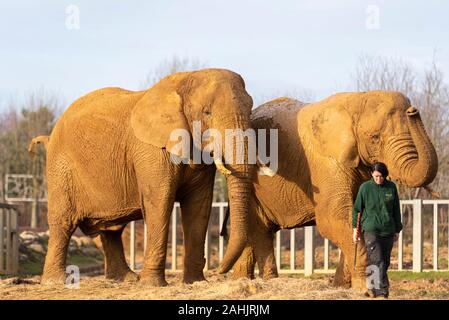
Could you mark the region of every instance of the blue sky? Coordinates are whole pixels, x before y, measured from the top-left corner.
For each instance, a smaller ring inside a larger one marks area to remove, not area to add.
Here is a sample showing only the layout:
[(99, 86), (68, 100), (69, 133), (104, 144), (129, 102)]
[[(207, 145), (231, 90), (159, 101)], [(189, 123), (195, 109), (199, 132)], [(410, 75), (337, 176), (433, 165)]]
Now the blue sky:
[[(350, 90), (351, 76), (360, 54), (400, 57), (420, 71), (429, 65), (436, 48), (438, 65), (444, 73), (447, 82), (449, 74), (449, 1), (362, 0), (292, 1), (214, 1), (208, 0), (175, 1), (59, 0), (2, 0), (0, 8), (0, 108), (5, 108), (12, 99), (20, 100), (25, 94), (40, 88), (53, 92), (69, 103), (81, 95), (98, 88), (108, 86), (118, 86), (134, 90), (139, 89), (147, 74), (164, 60), (173, 56), (196, 58), (212, 67), (228, 68), (242, 74), (247, 84), (247, 90), (257, 101), (258, 97), (275, 95), (294, 90), (310, 90), (318, 100), (338, 91)], [(67, 14), (66, 9), (70, 4), (79, 7), (80, 30), (71, 30), (66, 27)], [(378, 30), (366, 27), (373, 17), (372, 6), (378, 9)]]

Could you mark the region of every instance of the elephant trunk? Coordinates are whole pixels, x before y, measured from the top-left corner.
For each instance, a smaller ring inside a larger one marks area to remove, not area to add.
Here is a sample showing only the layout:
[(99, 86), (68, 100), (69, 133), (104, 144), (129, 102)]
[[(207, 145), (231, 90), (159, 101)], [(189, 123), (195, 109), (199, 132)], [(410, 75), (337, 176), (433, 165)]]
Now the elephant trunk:
[(229, 271), (242, 253), (248, 241), (248, 219), (250, 199), (252, 192), (252, 176), (253, 166), (249, 165), (243, 165), (244, 169), (239, 171), (233, 170), (233, 173), (227, 177), (230, 212), (230, 236), (227, 249), (220, 266), (219, 273), (225, 273)]
[[(230, 120), (223, 127), (219, 128), (225, 138), (224, 148), (223, 152), (226, 168), (223, 168), (219, 161), (216, 161), (217, 168), (226, 175), (227, 179), (230, 213), (230, 235), (227, 248), (219, 269), (219, 273), (225, 273), (229, 271), (240, 256), (247, 244), (248, 238), (248, 220), (250, 212), (250, 198), (252, 194), (253, 186), (252, 181), (256, 168), (255, 161), (253, 161), (250, 153), (255, 153), (255, 141), (248, 138), (247, 134), (251, 135), (250, 123), (247, 116), (234, 114)], [(233, 134), (226, 133), (226, 128), (233, 128)]]
[(393, 167), (397, 167), (399, 176), (397, 179), (409, 187), (421, 187), (430, 184), (435, 178), (438, 168), (438, 160), (436, 152), (426, 132), (418, 111), (415, 107), (410, 107), (406, 111), (410, 136), (399, 139), (394, 139), (391, 145), (391, 153), (395, 159), (393, 161)]

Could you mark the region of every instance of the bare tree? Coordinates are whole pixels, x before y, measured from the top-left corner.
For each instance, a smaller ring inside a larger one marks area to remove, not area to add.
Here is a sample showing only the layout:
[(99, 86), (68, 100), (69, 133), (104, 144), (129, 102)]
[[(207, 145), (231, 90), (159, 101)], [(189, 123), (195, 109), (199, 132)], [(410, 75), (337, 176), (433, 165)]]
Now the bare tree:
[(400, 91), (408, 96), (416, 88), (416, 74), (409, 64), (400, 58), (393, 58), (378, 56), (373, 56), (362, 54), (358, 59), (357, 65), (355, 71), (354, 79), (356, 91), (381, 90), (389, 90)]
[[(56, 115), (60, 109), (60, 103), (58, 98), (54, 95), (46, 94), (43, 89), (27, 94), (24, 102), (11, 101), (9, 110), (0, 115), (1, 120), (0, 125), (0, 179), (2, 198), (4, 201), (5, 193), (3, 179), (7, 173), (31, 174), (35, 178), (33, 182), (36, 197), (43, 181), (42, 179), (45, 165), (45, 154), (44, 150), (38, 150), (37, 155), (33, 158), (28, 155), (28, 146), (32, 138), (38, 135), (49, 135), (55, 123)], [(38, 214), (39, 210), (37, 200), (32, 207), (32, 227), (38, 227)]]
[[(443, 74), (438, 68), (434, 54), (431, 66), (422, 74), (418, 72), (409, 64), (399, 58), (393, 58), (377, 56), (361, 55), (353, 75), (353, 82), (354, 86), (357, 91), (379, 90), (389, 90), (400, 91), (411, 99), (412, 104), (419, 109), (428, 134), (437, 152), (439, 159), (439, 172), (431, 186), (444, 197), (449, 197), (449, 86), (444, 82)], [(401, 186), (400, 190), (402, 198), (416, 198), (419, 194), (419, 190), (415, 190)]]
[(196, 58), (190, 58), (188, 57), (180, 58), (174, 54), (174, 56), (161, 62), (161, 63), (152, 70), (149, 71), (141, 86), (143, 90), (155, 84), (161, 79), (166, 76), (176, 72), (192, 71), (205, 68), (207, 64), (202, 62)]

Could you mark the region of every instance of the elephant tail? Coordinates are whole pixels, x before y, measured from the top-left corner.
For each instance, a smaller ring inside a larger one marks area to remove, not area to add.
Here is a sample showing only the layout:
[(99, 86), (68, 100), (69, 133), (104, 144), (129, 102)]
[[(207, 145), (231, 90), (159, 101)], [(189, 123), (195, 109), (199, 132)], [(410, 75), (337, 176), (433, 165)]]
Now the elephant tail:
[(39, 135), (41, 136), (34, 137), (31, 142), (28, 148), (28, 152), (32, 155), (34, 155), (36, 154), (35, 149), (36, 145), (41, 143), (44, 145), (45, 149), (47, 149), (47, 145), (49, 141), (50, 137), (51, 136)]

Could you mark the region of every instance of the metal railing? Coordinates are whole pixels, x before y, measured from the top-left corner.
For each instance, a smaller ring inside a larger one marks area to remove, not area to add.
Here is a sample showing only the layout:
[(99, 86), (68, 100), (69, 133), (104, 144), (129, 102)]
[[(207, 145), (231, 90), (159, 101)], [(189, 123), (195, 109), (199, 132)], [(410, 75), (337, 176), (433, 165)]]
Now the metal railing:
[(8, 204), (0, 203), (0, 274), (18, 274), (19, 251), (18, 228), (18, 211), (15, 206)]
[[(314, 226), (309, 226), (304, 228), (304, 243), (303, 248), (297, 248), (296, 244), (297, 232), (298, 229), (286, 230), (281, 230), (276, 233), (274, 244), (276, 261), (279, 273), (303, 273), (306, 275), (310, 275), (314, 273), (331, 273), (335, 271), (330, 265), (330, 254), (332, 250), (338, 250), (338, 257), (341, 251), (337, 248), (331, 248), (331, 244), (329, 240), (323, 238), (323, 268), (316, 268), (317, 240), (315, 236), (316, 231)], [(416, 199), (414, 200), (401, 200), (401, 219), (403, 214), (403, 208), (407, 205), (412, 207), (412, 271), (417, 272), (428, 271), (423, 269), (423, 218), (422, 209), (424, 205), (433, 205), (433, 270), (437, 271), (441, 270), (438, 266), (438, 238), (439, 234), (438, 223), (438, 209), (440, 205), (449, 205), (449, 200), (424, 200)], [(170, 258), (171, 265), (170, 269), (173, 271), (179, 271), (177, 260), (178, 254), (178, 232), (172, 232), (178, 229), (178, 219), (177, 214), (180, 208), (177, 202), (173, 209), (171, 223), (171, 237), (169, 246), (171, 251)], [(130, 266), (132, 270), (136, 269), (136, 230), (135, 222), (131, 222), (130, 227)], [(397, 270), (409, 270), (404, 268), (404, 239), (403, 232), (401, 232), (397, 243)], [(290, 233), (289, 263), (286, 269), (281, 263), (281, 258), (286, 250), (282, 246), (282, 234)], [(210, 231), (212, 224), (209, 222), (209, 230), (206, 236), (205, 246), (206, 270), (210, 269), (211, 253), (211, 240)], [(225, 202), (217, 202), (212, 204), (212, 208), (218, 208), (218, 227), (221, 228), (224, 220), (224, 209), (229, 205)], [(218, 239), (218, 262), (222, 261), (224, 253), (225, 242), (221, 235)], [(304, 259), (303, 268), (297, 268), (297, 258), (298, 254), (297, 250), (302, 250)], [(144, 224), (144, 243), (146, 246), (146, 229)], [(448, 236), (448, 268), (449, 270), (449, 234)], [(448, 217), (448, 227), (449, 225), (449, 215)]]

